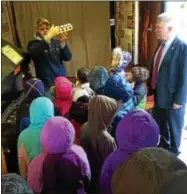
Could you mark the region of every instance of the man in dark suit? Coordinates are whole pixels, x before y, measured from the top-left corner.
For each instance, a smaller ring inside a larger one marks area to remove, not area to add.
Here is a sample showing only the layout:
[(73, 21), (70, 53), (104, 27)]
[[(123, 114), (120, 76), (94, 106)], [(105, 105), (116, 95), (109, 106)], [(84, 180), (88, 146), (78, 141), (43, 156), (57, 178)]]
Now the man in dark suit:
[(159, 146), (164, 148), (177, 155), (180, 153), (179, 149), (181, 141), (182, 130), (184, 123), (185, 106), (187, 101), (187, 45), (179, 39), (176, 35), (174, 25), (175, 27), (175, 23), (173, 18), (166, 13), (158, 15), (157, 22), (155, 28), (156, 36), (160, 43), (155, 53), (154, 59), (152, 64), (150, 84), (149, 88), (148, 95), (154, 94), (155, 104), (153, 111), (153, 115), (158, 124), (160, 128), (160, 133), (161, 137)]

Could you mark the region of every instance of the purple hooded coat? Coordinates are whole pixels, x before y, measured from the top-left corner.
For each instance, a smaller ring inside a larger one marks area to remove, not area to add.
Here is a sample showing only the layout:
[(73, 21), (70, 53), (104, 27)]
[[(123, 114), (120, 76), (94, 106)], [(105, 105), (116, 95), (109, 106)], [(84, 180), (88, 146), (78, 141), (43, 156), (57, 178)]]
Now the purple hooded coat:
[(42, 129), (40, 140), (41, 145), (42, 149), (42, 153), (32, 160), (28, 170), (28, 183), (31, 189), (36, 193), (54, 194), (59, 193), (68, 194), (72, 193), (77, 194), (84, 194), (84, 188), (87, 187), (91, 177), (90, 169), (86, 154), (81, 147), (73, 144), (75, 136), (75, 131), (71, 123), (66, 119), (62, 117), (58, 116), (52, 118), (47, 121)]
[(116, 139), (118, 146), (118, 150), (115, 151), (110, 154), (106, 159), (102, 168), (100, 181), (101, 193), (104, 194), (110, 194), (111, 192), (111, 182), (112, 176), (115, 170), (120, 164), (126, 160), (129, 155), (130, 154), (142, 148), (149, 147), (156, 147), (159, 140), (159, 128), (157, 124), (150, 114), (144, 111), (136, 110), (134, 110), (126, 115), (120, 122), (116, 130)]

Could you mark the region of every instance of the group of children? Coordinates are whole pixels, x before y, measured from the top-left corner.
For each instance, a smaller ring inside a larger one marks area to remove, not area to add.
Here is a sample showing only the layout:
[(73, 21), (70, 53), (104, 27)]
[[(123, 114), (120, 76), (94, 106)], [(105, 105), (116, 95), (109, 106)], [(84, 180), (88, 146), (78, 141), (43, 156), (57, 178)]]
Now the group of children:
[[(177, 178), (177, 184), (183, 179), (187, 180), (187, 166), (181, 161), (162, 149), (156, 148), (159, 141), (159, 128), (156, 122), (148, 112), (144, 111), (146, 100), (146, 89), (144, 83), (149, 77), (149, 71), (142, 67), (136, 66), (132, 68), (128, 73), (124, 71), (125, 67), (129, 64), (132, 59), (130, 53), (122, 51), (120, 48), (116, 48), (113, 53), (111, 69), (109, 73), (103, 66), (97, 66), (90, 70), (82, 68), (77, 71), (77, 81), (74, 86), (66, 77), (57, 77), (51, 90), (53, 98), (51, 99), (44, 97), (44, 87), (42, 81), (35, 78), (29, 80), (24, 84), (25, 100), (18, 110), (17, 117), (20, 134), (18, 140), (18, 156), (20, 175), (26, 179), (29, 186), (34, 193), (47, 194), (56, 194), (60, 193), (67, 194), (82, 194), (86, 193), (117, 194), (171, 194), (168, 189), (172, 190), (173, 194), (177, 194), (182, 193), (183, 186), (174, 186), (173, 181)], [(176, 187), (173, 190), (168, 187)], [(182, 192), (178, 192), (180, 188)]]

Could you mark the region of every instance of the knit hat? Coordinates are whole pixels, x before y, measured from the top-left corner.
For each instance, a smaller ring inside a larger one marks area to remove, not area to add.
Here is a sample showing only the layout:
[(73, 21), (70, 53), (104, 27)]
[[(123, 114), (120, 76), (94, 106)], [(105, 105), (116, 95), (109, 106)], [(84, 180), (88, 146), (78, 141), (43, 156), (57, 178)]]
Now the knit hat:
[(28, 186), (26, 181), (20, 176), (16, 174), (12, 173), (8, 174), (7, 174), (3, 176), (2, 175), (1, 184), (1, 193), (4, 194), (31, 194), (33, 193), (31, 189)]
[[(187, 169), (187, 167), (182, 161), (171, 154), (167, 151), (163, 149), (159, 148), (145, 148), (128, 157), (130, 158), (119, 166), (115, 171), (112, 178), (112, 186), (111, 184), (113, 194), (169, 194), (166, 189), (171, 189), (173, 192), (173, 194), (181, 194), (186, 193), (187, 189), (185, 188), (186, 184), (183, 185), (183, 192), (176, 191), (174, 192), (173, 188), (179, 188), (175, 185), (179, 183), (173, 181), (179, 172)], [(166, 192), (159, 193), (164, 187)], [(174, 182), (174, 185), (170, 184)]]
[(102, 91), (107, 80), (108, 80), (109, 76), (108, 72), (105, 67), (101, 66), (95, 66), (91, 71), (89, 75), (88, 76), (88, 80), (90, 84), (90, 87), (98, 94), (102, 94)]
[(126, 51), (122, 51), (122, 49), (118, 47), (114, 49), (112, 55), (111, 70), (114, 73), (118, 73), (124, 71), (125, 67), (129, 64), (132, 59), (132, 57), (130, 53)]
[(24, 89), (23, 88), (25, 96), (27, 99), (32, 101), (32, 100), (36, 98), (44, 95), (44, 86), (43, 82), (39, 79), (35, 78), (32, 78), (30, 79), (26, 82), (25, 83), (23, 87)]

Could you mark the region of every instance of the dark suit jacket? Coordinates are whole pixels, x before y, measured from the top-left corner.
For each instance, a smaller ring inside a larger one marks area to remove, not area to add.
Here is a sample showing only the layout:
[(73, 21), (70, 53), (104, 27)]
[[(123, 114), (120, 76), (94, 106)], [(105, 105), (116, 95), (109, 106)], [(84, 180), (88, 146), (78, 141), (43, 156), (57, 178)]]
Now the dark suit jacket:
[[(157, 88), (156, 86), (157, 100), (158, 106), (161, 108), (167, 108), (171, 107), (173, 103), (183, 105), (186, 103), (187, 99), (187, 45), (179, 39), (176, 37), (173, 41), (168, 50), (162, 62), (159, 70), (157, 74)], [(150, 96), (151, 86), (151, 78), (149, 81), (149, 94)], [(153, 65), (153, 61), (152, 64), (150, 72), (152, 75)]]

